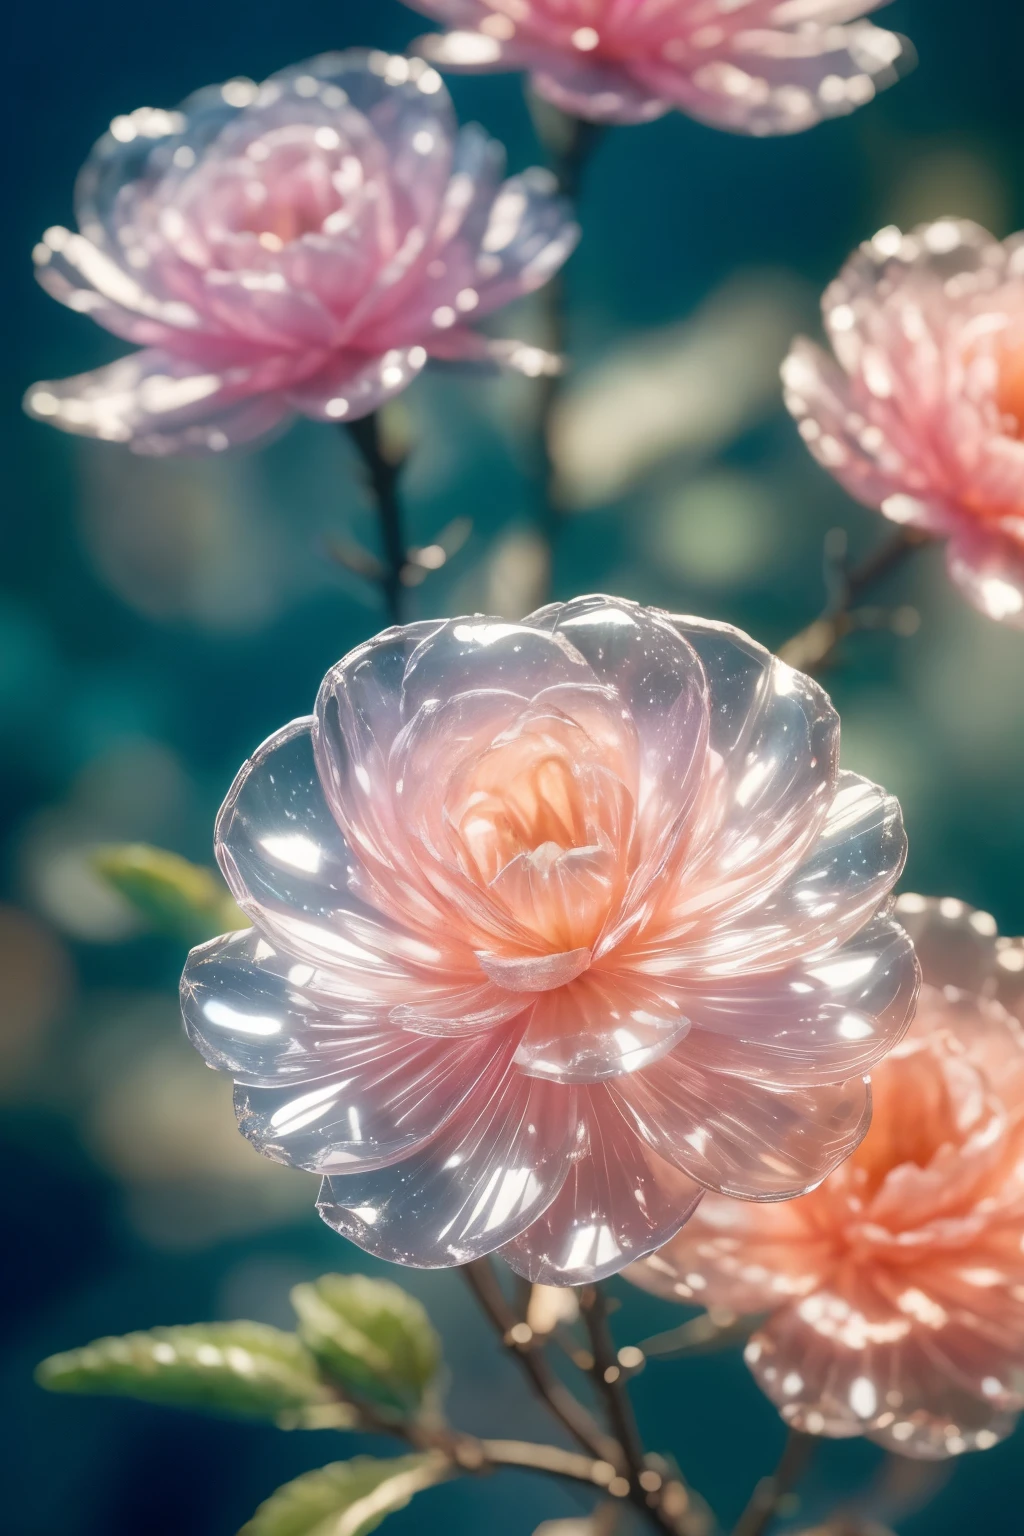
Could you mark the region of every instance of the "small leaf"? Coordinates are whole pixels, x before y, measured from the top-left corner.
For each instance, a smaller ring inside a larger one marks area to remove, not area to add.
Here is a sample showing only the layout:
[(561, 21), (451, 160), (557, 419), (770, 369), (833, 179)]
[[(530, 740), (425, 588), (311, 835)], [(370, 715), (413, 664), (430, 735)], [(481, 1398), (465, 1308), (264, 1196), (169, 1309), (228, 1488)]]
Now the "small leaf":
[(144, 1401), (266, 1419), (284, 1418), (292, 1424), (302, 1424), (306, 1413), (314, 1419), (333, 1403), (333, 1393), (319, 1378), (315, 1362), (296, 1335), (253, 1322), (239, 1321), (160, 1328), (109, 1338), (45, 1359), (36, 1370), (36, 1381), (46, 1389), (59, 1392), (126, 1396)]
[(225, 932), (248, 926), (248, 921), (233, 901), (219, 877), (214, 871), (191, 863), (172, 852), (142, 844), (102, 846), (93, 856), (93, 866), (146, 920), (152, 928), (190, 944), (199, 943)]
[(260, 1506), (238, 1536), (367, 1536), (391, 1513), (406, 1506), (415, 1494), (441, 1481), (451, 1473), (451, 1464), (438, 1452), (381, 1460), (365, 1457), (330, 1464), (282, 1486)]
[(424, 1397), (441, 1364), (441, 1343), (422, 1304), (394, 1283), (357, 1274), (347, 1275), (327, 1274), (310, 1284), (298, 1285), (292, 1292), (292, 1302), (299, 1317), (299, 1335), (326, 1373), (349, 1393), (406, 1414), (422, 1407)]

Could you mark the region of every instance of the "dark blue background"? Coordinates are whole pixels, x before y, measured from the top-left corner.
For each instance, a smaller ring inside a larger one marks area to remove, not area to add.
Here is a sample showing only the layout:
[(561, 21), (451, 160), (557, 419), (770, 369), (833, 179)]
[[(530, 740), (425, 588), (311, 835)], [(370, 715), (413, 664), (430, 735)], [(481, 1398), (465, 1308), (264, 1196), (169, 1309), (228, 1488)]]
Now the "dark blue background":
[[(0, 910), (1, 1235), (4, 1528), (20, 1536), (228, 1536), (281, 1480), (346, 1452), (336, 1436), (279, 1433), (121, 1403), (48, 1398), (30, 1383), (36, 1359), (102, 1333), (244, 1312), (284, 1322), (288, 1284), (324, 1269), (361, 1267), (363, 1258), (315, 1221), (311, 1188), (220, 1144), (230, 1110), (178, 1041), (172, 994), (182, 955), (171, 942), (128, 933), (126, 913), (104, 907), (76, 851), (109, 837), (145, 837), (206, 861), (213, 812), (238, 763), (268, 730), (308, 708), (325, 667), (381, 622), (374, 600), (319, 553), (327, 531), (373, 536), (342, 440), (305, 423), (265, 452), (210, 469), (138, 464), (116, 448), (73, 441), (23, 418), (18, 400), (31, 380), (84, 370), (116, 354), (116, 343), (34, 287), (29, 252), (45, 226), (69, 220), (72, 177), (111, 116), (143, 103), (170, 106), (196, 86), (241, 73), (259, 77), (308, 54), (361, 42), (400, 50), (423, 26), (398, 0), (181, 1), (173, 7), (57, 2), (10, 16), (5, 126), (0, 433), (6, 477), (0, 569), (0, 809), (5, 907)], [(569, 271), (572, 346), (581, 381), (643, 337), (687, 351), (687, 319), (704, 305), (707, 335), (751, 304), (751, 371), (775, 345), (756, 326), (815, 324), (814, 299), (855, 243), (888, 221), (972, 213), (1006, 234), (1024, 224), (1021, 98), (1024, 13), (1017, 0), (900, 0), (882, 14), (918, 44), (919, 71), (862, 112), (794, 139), (759, 143), (715, 133), (679, 117), (609, 135), (590, 170), (581, 210), (586, 237)], [(894, 589), (923, 616), (916, 637), (863, 636), (832, 680), (849, 761), (902, 794), (912, 842), (906, 886), (963, 897), (994, 912), (1003, 932), (1024, 932), (1020, 767), (1024, 736), (1021, 641), (963, 609), (930, 553)], [(555, 563), (558, 596), (599, 587), (739, 622), (770, 644), (802, 625), (819, 607), (822, 534), (839, 522), (861, 548), (883, 534), (876, 518), (850, 505), (809, 460), (773, 396), (723, 429), (711, 452), (673, 447), (617, 501), (570, 518)], [(529, 395), (519, 387), (423, 379), (406, 404), (417, 449), (406, 483), (411, 534), (423, 541), (455, 514), (474, 517), (471, 543), (413, 602), (424, 615), (482, 603), (526, 582), (536, 491), (530, 479)], [(735, 1356), (648, 1369), (634, 1390), (648, 1442), (672, 1451), (727, 1520), (778, 1451), (781, 1427)], [(412, 1276), (446, 1334), (457, 1379), (452, 1412), (472, 1429), (542, 1434), (541, 1423), (450, 1276)], [(948, 1488), (922, 1513), (914, 1476), (870, 1505), (906, 1536), (1017, 1529), (1023, 1485), (1019, 1439), (957, 1466)], [(578, 1505), (551, 1483), (509, 1476), (432, 1492), (388, 1528), (521, 1535)], [(516, 77), (456, 80), (456, 105), (504, 140), (515, 168), (539, 156)], [(869, 1447), (827, 1447), (806, 1487), (808, 1522), (868, 1475), (879, 1459)], [(620, 1341), (669, 1325), (677, 1314), (621, 1287)]]

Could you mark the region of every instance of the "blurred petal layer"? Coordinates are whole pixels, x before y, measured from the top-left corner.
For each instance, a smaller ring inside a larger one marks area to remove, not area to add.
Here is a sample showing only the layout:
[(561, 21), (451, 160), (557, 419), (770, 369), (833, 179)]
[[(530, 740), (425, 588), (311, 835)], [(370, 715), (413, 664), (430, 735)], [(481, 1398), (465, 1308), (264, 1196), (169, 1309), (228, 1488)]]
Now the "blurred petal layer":
[(1011, 1432), (1024, 1399), (1024, 1033), (1005, 1003), (1024, 1001), (1019, 943), (997, 939), (993, 918), (954, 899), (933, 900), (907, 894), (895, 906), (919, 946), (926, 984), (911, 1032), (873, 1072), (874, 1116), (869, 1132), (852, 1157), (814, 1191), (783, 1205), (749, 1204), (711, 1194), (683, 1232), (628, 1272), (637, 1284), (670, 1297), (763, 1317), (745, 1353), (757, 1381), (795, 1429), (837, 1437), (865, 1435), (904, 1455), (933, 1459), (991, 1446)]
[(597, 122), (638, 123), (678, 109), (715, 127), (758, 135), (793, 133), (863, 105), (913, 63), (913, 50), (905, 40), (862, 19), (884, 0), (695, 0), (517, 0), (514, 6), (507, 0), (406, 0), (415, 9), (442, 21), (449, 30), (419, 39), (418, 52), (441, 68), (466, 71), (528, 70), (535, 91), (568, 113)]
[(538, 373), (553, 364), (538, 348), (479, 337), (466, 323), (545, 283), (570, 253), (579, 234), (548, 173), (533, 171), (502, 181), (503, 151), (478, 128), (458, 129), (441, 76), (421, 60), (352, 51), (321, 56), (276, 74), (259, 86), (241, 79), (197, 92), (173, 112), (142, 109), (115, 119), (79, 176), (76, 198), (79, 231), (51, 227), (34, 250), (38, 278), (50, 294), (144, 350), (86, 375), (33, 385), (24, 400), (31, 415), (73, 432), (122, 443), (148, 455), (218, 452), (269, 435), (297, 412), (324, 421), (357, 420), (408, 386), (431, 357), (491, 359)]
[(946, 541), (948, 574), (969, 602), (988, 617), (1024, 628), (1024, 244), (1019, 234), (1002, 243), (974, 223), (946, 218), (904, 234), (888, 227), (863, 244), (823, 295), (823, 313), (836, 358), (805, 339), (797, 340), (782, 369), (787, 403), (811, 452), (853, 496), (897, 523)]
[(900, 925), (880, 913), (906, 851), (897, 805), (875, 786), (838, 770), (838, 720), (823, 690), (735, 630), (601, 596), (547, 607), (518, 624), (478, 616), (390, 629), (346, 656), (324, 679), (313, 714), (277, 731), (241, 769), (217, 819), (217, 855), (234, 897), (255, 926), (193, 951), (181, 985), (187, 1031), (207, 1062), (234, 1077), (240, 1129), (264, 1155), (326, 1175), (320, 1210), (331, 1225), (382, 1258), (425, 1266), (455, 1264), (500, 1248), (517, 1270), (543, 1283), (576, 1284), (610, 1273), (663, 1246), (683, 1225), (707, 1188), (771, 1202), (811, 1189), (859, 1144), (870, 1112), (864, 1076), (905, 1034), (919, 982), (914, 949)]

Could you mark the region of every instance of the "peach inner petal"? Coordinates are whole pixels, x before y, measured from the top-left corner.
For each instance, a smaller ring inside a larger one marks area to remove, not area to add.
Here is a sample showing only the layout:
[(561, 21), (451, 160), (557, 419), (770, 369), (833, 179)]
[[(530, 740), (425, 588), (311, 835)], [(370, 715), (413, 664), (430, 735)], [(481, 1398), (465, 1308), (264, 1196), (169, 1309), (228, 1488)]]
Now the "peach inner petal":
[(1014, 437), (1024, 437), (1024, 339), (1018, 333), (1001, 349), (998, 360), (998, 379), (996, 397), (998, 408), (1004, 417), (1012, 419)]

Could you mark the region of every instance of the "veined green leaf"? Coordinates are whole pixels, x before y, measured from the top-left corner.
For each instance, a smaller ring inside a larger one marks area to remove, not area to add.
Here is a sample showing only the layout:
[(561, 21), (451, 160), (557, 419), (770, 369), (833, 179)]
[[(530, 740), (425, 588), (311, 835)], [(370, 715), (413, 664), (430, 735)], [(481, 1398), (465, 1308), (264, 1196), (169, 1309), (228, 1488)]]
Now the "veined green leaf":
[(295, 1334), (252, 1322), (238, 1321), (161, 1328), (103, 1339), (44, 1360), (36, 1370), (36, 1380), (48, 1390), (71, 1393), (119, 1395), (156, 1403), (266, 1419), (282, 1418), (299, 1426), (307, 1413), (314, 1419), (335, 1404), (330, 1388), (321, 1381), (315, 1361)]
[(393, 1282), (358, 1275), (327, 1274), (310, 1284), (298, 1285), (292, 1292), (292, 1301), (299, 1318), (299, 1335), (326, 1373), (350, 1394), (407, 1414), (418, 1410), (441, 1365), (441, 1343), (422, 1304)]
[(363, 1456), (325, 1466), (282, 1486), (264, 1502), (238, 1536), (365, 1536), (377, 1528), (389, 1514), (407, 1505), (415, 1494), (444, 1480), (451, 1472), (451, 1465), (441, 1453), (433, 1452), (383, 1460)]

